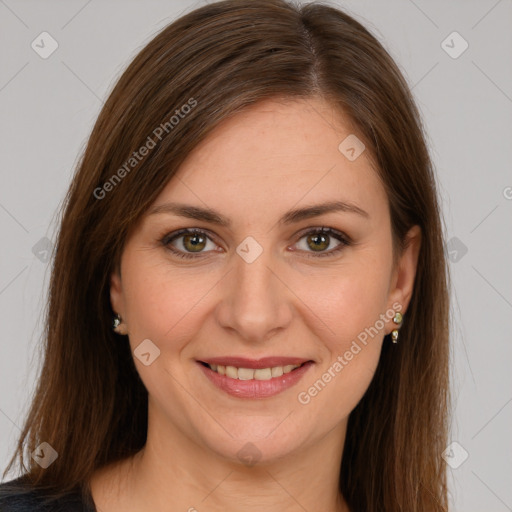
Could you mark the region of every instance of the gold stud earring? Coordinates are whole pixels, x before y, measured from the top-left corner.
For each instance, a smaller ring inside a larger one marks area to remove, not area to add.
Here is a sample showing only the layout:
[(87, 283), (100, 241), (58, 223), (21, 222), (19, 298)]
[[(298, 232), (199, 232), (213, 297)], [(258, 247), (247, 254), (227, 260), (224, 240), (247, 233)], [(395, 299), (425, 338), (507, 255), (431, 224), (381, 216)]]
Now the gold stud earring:
[[(399, 329), (401, 325), (403, 320), (403, 316), (400, 312), (396, 312), (395, 317), (394, 315), (393, 322), (398, 325), (397, 326)], [(398, 329), (395, 329), (391, 332), (392, 342), (396, 344), (398, 341), (398, 337), (399, 333)]]

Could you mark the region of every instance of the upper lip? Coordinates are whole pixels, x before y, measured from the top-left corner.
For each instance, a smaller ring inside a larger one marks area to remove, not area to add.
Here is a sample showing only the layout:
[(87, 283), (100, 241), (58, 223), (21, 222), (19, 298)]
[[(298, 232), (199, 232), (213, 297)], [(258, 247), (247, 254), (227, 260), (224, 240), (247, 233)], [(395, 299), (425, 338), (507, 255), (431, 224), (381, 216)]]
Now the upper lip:
[(311, 361), (308, 359), (297, 357), (266, 357), (258, 359), (250, 359), (242, 357), (212, 357), (214, 358), (203, 359), (199, 361), (212, 365), (232, 366), (239, 368), (259, 369), (266, 368), (290, 365), (297, 365), (299, 366), (306, 362)]

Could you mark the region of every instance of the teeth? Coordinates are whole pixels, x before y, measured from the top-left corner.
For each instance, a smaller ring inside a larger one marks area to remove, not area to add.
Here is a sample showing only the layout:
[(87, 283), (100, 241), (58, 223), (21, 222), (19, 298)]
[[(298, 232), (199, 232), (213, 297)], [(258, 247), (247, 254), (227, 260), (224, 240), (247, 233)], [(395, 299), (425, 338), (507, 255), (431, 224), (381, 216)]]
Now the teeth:
[(237, 379), (238, 377), (238, 369), (232, 366), (226, 366), (225, 371), (226, 369), (226, 376), (232, 378)]
[(265, 368), (263, 369), (258, 369), (254, 370), (254, 379), (259, 380), (270, 380), (272, 377), (272, 369), (270, 368)]
[(234, 371), (237, 371), (237, 375), (233, 378), (237, 378), (240, 380), (250, 380), (255, 378), (255, 370), (251, 369), (243, 368), (238, 368), (240, 369)]
[(213, 371), (231, 378), (241, 380), (269, 380), (275, 377), (279, 377), (292, 371), (301, 365), (288, 365), (269, 368), (256, 369), (242, 368), (237, 368), (232, 366), (212, 365), (208, 365)]
[(284, 371), (283, 372), (283, 367), (275, 367), (271, 369), (271, 373), (272, 377), (278, 377), (282, 375), (283, 375)]

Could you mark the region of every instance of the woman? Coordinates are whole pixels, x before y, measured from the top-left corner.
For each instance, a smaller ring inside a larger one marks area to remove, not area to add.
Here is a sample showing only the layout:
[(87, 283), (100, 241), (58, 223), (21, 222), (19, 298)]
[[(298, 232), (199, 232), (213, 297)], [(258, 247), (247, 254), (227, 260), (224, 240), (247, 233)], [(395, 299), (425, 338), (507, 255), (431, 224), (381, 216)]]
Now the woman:
[[(376, 39), (355, 20), (339, 10), (316, 2), (299, 7), (283, 0), (227, 1), (202, 6), (169, 25), (140, 52), (119, 80), (99, 116), (67, 196), (51, 277), (44, 364), (36, 393), (9, 470), (17, 457), (24, 474), (2, 487), (1, 510), (36, 510), (48, 501), (63, 510), (222, 510), (443, 511), (448, 507), (445, 469), (441, 454), (446, 445), (448, 417), (448, 318), (447, 275), (436, 186), (417, 108), (395, 63)], [(23, 450), (32, 454), (25, 467)]]

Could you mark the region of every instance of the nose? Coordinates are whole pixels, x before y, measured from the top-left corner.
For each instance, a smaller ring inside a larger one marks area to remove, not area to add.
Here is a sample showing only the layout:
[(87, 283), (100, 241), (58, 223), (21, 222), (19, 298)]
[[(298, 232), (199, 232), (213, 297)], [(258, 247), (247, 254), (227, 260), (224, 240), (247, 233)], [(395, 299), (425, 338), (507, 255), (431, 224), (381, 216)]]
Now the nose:
[(225, 329), (236, 335), (238, 339), (252, 344), (264, 342), (289, 326), (293, 315), (292, 292), (286, 283), (283, 273), (279, 271), (279, 264), (274, 260), (270, 250), (264, 250), (256, 260), (249, 263), (237, 254), (233, 254), (232, 269), (222, 282), (221, 298), (216, 311), (218, 323)]

